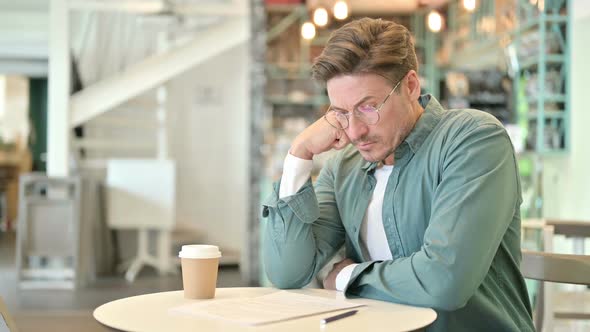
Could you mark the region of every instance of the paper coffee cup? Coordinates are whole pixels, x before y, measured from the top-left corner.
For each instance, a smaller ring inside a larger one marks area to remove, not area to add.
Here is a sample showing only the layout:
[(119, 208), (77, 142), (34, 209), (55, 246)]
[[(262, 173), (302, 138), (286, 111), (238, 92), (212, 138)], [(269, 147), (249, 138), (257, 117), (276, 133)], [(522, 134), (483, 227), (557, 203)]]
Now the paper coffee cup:
[(219, 260), (221, 253), (217, 246), (209, 245), (183, 245), (179, 255), (181, 263), (184, 293), (184, 297), (188, 299), (209, 299), (215, 297), (215, 292), (217, 279)]

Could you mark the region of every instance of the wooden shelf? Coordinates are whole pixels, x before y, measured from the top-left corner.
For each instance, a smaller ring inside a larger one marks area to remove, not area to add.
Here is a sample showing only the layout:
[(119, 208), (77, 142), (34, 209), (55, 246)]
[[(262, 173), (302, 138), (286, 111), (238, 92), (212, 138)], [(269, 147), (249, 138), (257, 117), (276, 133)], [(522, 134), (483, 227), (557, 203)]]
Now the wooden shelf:
[[(556, 64), (563, 64), (565, 63), (565, 59), (564, 55), (560, 54), (547, 54), (549, 55), (545, 55), (545, 63)], [(529, 70), (533, 69), (537, 67), (539, 63), (539, 58), (535, 56), (527, 60), (521, 62), (521, 70)]]
[[(544, 119), (563, 119), (565, 115), (566, 114), (562, 111), (544, 111), (543, 116)], [(540, 113), (536, 112), (531, 112), (527, 114), (528, 119), (531, 120), (537, 120), (541, 119)]]
[[(518, 28), (514, 30), (511, 34), (521, 34), (524, 32), (532, 29), (538, 27), (542, 20), (540, 16), (530, 19), (522, 23)], [(568, 20), (567, 16), (561, 15), (549, 14), (551, 15), (546, 15), (544, 19), (544, 23), (561, 23), (565, 24)]]
[[(565, 95), (559, 94), (545, 94), (543, 98), (544, 102), (546, 102), (565, 103), (567, 99)], [(537, 95), (535, 96), (530, 96), (526, 99), (529, 104), (533, 104), (538, 102), (539, 96)]]

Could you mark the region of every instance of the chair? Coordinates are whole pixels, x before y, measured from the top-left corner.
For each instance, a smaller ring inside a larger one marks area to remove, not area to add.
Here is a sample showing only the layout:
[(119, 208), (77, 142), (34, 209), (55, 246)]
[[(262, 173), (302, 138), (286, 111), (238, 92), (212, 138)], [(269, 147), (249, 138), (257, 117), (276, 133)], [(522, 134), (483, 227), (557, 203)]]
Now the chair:
[[(570, 237), (587, 237), (590, 232), (590, 224), (582, 222), (572, 222), (549, 220), (544, 220), (540, 222), (525, 224), (525, 227), (534, 227), (543, 231), (544, 252), (523, 250), (522, 255), (521, 270), (525, 278), (540, 280), (537, 302), (535, 310), (535, 325), (538, 331), (553, 331), (554, 319), (577, 319), (586, 320), (590, 319), (590, 312), (580, 311), (584, 306), (579, 303), (590, 300), (590, 292), (557, 292), (553, 289), (553, 285), (546, 282), (586, 285), (590, 285), (590, 256), (581, 254), (560, 254), (552, 253), (553, 247), (553, 235), (558, 234)], [(576, 298), (576, 304), (572, 303), (572, 297)], [(565, 298), (567, 301), (558, 301)]]
[(16, 261), (17, 279), (19, 287), (29, 289), (41, 288), (74, 289), (80, 286), (80, 204), (81, 180), (78, 176), (64, 177), (50, 177), (45, 174), (33, 172), (21, 175), (19, 186), (19, 199), (18, 222), (16, 245)]
[[(107, 223), (110, 228), (117, 229), (133, 229), (138, 231), (137, 254), (135, 258), (122, 264), (123, 268), (128, 268), (125, 274), (126, 281), (133, 282), (144, 265), (149, 265), (155, 267), (159, 273), (176, 273), (174, 266), (170, 261), (171, 233), (174, 227), (176, 202), (175, 165), (173, 161), (167, 160), (137, 159), (114, 159), (108, 161), (106, 187)], [(148, 239), (150, 229), (157, 231), (157, 256), (149, 254)]]

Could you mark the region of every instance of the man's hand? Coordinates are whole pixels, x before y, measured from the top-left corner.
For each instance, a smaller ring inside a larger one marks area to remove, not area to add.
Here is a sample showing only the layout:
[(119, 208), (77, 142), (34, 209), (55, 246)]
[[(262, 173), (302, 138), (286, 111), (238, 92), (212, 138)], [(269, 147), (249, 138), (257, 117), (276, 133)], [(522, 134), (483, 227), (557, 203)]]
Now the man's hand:
[(336, 278), (339, 272), (347, 266), (351, 264), (355, 264), (355, 262), (348, 258), (334, 264), (331, 271), (329, 273), (323, 281), (323, 285), (325, 289), (337, 290), (336, 289)]
[(299, 158), (310, 160), (314, 157), (313, 156), (332, 149), (340, 150), (350, 143), (350, 141), (344, 130), (334, 128), (322, 117), (307, 128), (296, 137), (291, 146), (290, 153)]

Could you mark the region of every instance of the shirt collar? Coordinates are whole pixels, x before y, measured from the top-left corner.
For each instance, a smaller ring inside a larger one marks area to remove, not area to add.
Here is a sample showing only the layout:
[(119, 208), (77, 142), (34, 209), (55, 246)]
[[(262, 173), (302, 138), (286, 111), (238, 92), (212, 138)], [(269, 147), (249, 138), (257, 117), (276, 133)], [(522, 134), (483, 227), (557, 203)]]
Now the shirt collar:
[[(429, 94), (426, 94), (419, 97), (418, 101), (425, 110), (410, 133), (396, 149), (395, 154), (397, 160), (406, 153), (409, 147), (413, 153), (416, 153), (425, 140), (440, 121), (444, 110), (442, 106), (435, 97)], [(361, 168), (365, 171), (372, 171), (378, 166), (379, 162), (372, 162), (366, 161)]]

